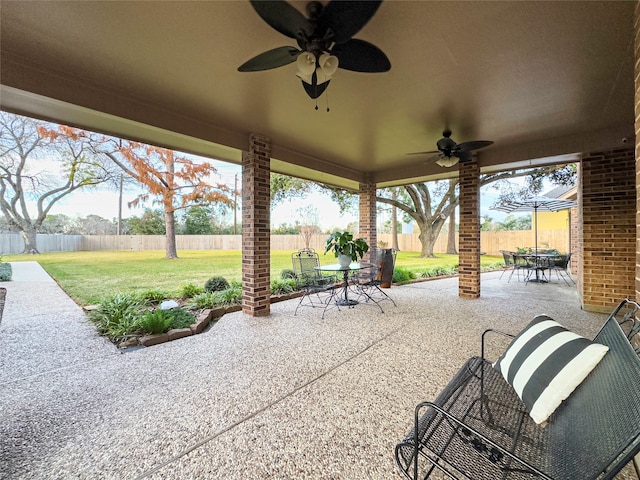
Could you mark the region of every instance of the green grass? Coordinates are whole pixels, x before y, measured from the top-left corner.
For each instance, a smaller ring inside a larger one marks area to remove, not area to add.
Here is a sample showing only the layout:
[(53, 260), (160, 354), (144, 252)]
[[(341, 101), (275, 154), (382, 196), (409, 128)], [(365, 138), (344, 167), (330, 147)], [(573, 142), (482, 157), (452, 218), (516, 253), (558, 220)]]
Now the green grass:
[[(3, 260), (7, 262), (37, 261), (79, 305), (89, 305), (98, 303), (101, 298), (119, 293), (140, 293), (154, 289), (166, 291), (177, 298), (183, 286), (190, 283), (202, 287), (208, 279), (214, 276), (221, 276), (230, 281), (241, 281), (241, 251), (197, 251), (178, 251), (179, 259), (170, 260), (164, 259), (164, 251), (108, 251), (45, 253), (34, 256), (20, 255), (4, 255)], [(437, 266), (454, 267), (458, 265), (458, 256), (440, 254), (434, 259), (421, 259), (418, 252), (399, 252), (395, 264), (416, 272)], [(281, 270), (291, 268), (291, 251), (271, 251), (271, 279), (280, 278)], [(481, 256), (482, 267), (502, 262), (502, 257)], [(333, 256), (320, 254), (321, 264), (337, 263)]]

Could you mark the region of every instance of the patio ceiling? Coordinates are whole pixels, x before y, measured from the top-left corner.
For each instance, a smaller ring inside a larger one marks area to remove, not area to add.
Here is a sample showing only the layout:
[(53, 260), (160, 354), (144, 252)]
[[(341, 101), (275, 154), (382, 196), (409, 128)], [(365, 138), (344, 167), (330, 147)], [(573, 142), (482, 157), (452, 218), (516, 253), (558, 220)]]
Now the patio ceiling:
[[(391, 72), (367, 75), (339, 69), (316, 110), (295, 75), (294, 64), (264, 72), (240, 73), (236, 67), (262, 51), (294, 43), (263, 22), (247, 1), (151, 2), (1, 1), (0, 105), (7, 110), (67, 123), (238, 163), (252, 131), (272, 138), (272, 170), (353, 188), (369, 174), (380, 186), (447, 176), (457, 171), (425, 163), (426, 157), (406, 156), (407, 152), (433, 150), (446, 125), (457, 142), (480, 139), (496, 142), (477, 156), (484, 170), (555, 161), (549, 157), (623, 145), (623, 137), (634, 138), (633, 27), (634, 2), (467, 2), (385, 1), (371, 21), (355, 36), (379, 46), (391, 60)], [(291, 2), (303, 12), (307, 2)]]

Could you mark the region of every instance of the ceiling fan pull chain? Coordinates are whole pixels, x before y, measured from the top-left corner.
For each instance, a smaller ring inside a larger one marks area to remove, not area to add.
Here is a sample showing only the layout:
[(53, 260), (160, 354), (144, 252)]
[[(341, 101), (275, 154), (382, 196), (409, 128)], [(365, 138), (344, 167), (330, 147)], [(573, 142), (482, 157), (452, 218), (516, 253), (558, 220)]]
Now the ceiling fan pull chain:
[(328, 97), (328, 91), (326, 91), (325, 94), (327, 108), (326, 109), (327, 112), (330, 112)]

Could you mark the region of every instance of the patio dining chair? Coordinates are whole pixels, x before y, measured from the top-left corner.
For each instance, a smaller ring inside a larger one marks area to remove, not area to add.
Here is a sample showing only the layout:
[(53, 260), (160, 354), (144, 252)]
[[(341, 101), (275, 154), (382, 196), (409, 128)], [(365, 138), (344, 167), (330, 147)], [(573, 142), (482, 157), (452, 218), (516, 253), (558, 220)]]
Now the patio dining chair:
[(562, 277), (566, 284), (569, 285), (571, 284), (566, 280), (569, 279), (575, 286), (575, 282), (569, 273), (568, 268), (571, 257), (571, 253), (564, 255), (558, 255), (552, 258), (549, 267), (549, 277), (551, 277), (551, 272), (555, 272), (559, 282), (560, 277)]
[(503, 271), (500, 277), (500, 280), (505, 273), (506, 272), (511, 270), (511, 274), (509, 278), (513, 275), (514, 267), (514, 253), (509, 251), (501, 250), (500, 251), (500, 252), (503, 256), (504, 262)]
[(518, 281), (520, 281), (520, 275), (526, 281), (530, 272), (530, 269), (533, 265), (530, 255), (511, 252), (513, 260), (513, 267), (511, 273), (509, 277), (508, 282), (509, 283), (515, 272), (517, 275)]
[(381, 287), (385, 288), (391, 285), (397, 252), (395, 249), (379, 249), (377, 265), (371, 264), (363, 268), (353, 277), (353, 281), (360, 295), (360, 300), (366, 302), (371, 301), (377, 304), (382, 309), (378, 302), (387, 300), (393, 303), (394, 306), (397, 306), (395, 302)]
[(320, 266), (319, 255), (312, 249), (302, 249), (292, 254), (292, 262), (293, 270), (295, 275), (296, 289), (303, 292), (294, 314), (295, 316), (300, 307), (323, 308), (322, 318), (329, 307), (334, 305), (339, 308), (334, 301), (336, 294), (336, 285), (339, 279), (334, 275), (326, 275), (315, 268)]

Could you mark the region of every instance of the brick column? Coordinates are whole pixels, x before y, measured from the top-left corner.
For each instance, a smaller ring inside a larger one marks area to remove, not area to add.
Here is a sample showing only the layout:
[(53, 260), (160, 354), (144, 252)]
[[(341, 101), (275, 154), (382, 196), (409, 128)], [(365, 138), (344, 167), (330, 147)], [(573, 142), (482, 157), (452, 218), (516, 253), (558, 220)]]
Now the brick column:
[[(636, 193), (637, 202), (640, 202), (640, 2), (636, 2), (634, 17), (634, 37), (635, 53), (634, 57), (635, 73), (634, 77), (635, 81), (635, 157), (635, 170), (636, 174), (635, 177)], [(640, 301), (640, 243), (638, 243), (640, 238), (640, 203), (636, 203), (636, 236), (635, 285), (635, 299)]]
[(607, 313), (624, 297), (634, 298), (636, 293), (636, 209), (636, 184), (634, 146), (583, 155), (581, 165), (579, 187), (580, 212), (582, 229), (581, 242), (581, 261), (579, 266), (578, 287), (583, 309)]
[(368, 178), (364, 183), (360, 183), (359, 188), (359, 232), (358, 236), (364, 238), (367, 242), (370, 248), (369, 252), (365, 256), (363, 260), (374, 264), (377, 260), (377, 234), (376, 225), (377, 221), (376, 212), (376, 184)]
[(271, 142), (269, 138), (256, 134), (251, 134), (249, 140), (249, 152), (243, 152), (242, 165), (242, 312), (252, 316), (265, 316), (270, 314), (270, 150)]
[(459, 178), (460, 199), (459, 206), (460, 217), (459, 234), (459, 296), (467, 298), (478, 298), (480, 294), (480, 200), (479, 181), (480, 169), (476, 158), (470, 161), (460, 163)]

